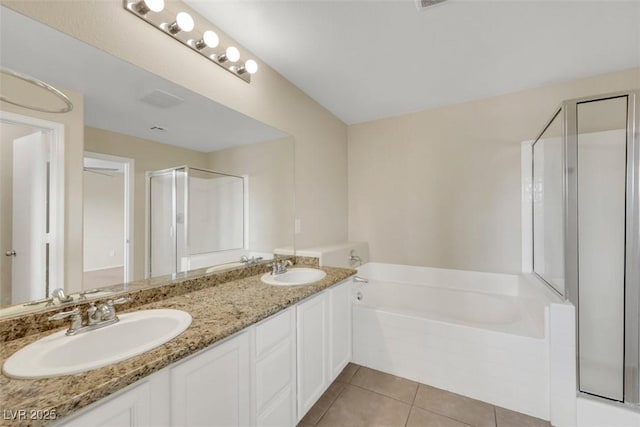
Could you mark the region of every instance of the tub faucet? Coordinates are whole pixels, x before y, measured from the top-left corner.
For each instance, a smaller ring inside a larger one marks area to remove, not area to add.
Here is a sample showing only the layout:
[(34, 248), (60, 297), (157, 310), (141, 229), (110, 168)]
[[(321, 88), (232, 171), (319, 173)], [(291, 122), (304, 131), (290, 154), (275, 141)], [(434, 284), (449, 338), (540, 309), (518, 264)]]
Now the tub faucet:
[(354, 249), (353, 248), (350, 252), (349, 261), (351, 267), (353, 267), (357, 264), (359, 267), (362, 263), (361, 257), (359, 257)]

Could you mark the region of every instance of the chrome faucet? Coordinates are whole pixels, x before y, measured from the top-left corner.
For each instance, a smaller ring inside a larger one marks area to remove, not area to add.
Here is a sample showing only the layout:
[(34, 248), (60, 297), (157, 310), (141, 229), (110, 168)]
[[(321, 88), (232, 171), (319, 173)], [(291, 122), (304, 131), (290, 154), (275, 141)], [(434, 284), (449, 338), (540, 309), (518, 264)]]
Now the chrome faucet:
[(257, 257), (253, 256), (250, 258), (247, 256), (243, 256), (240, 258), (240, 262), (245, 264), (246, 265), (252, 265), (256, 264), (264, 258), (262, 257)]
[(59, 303), (64, 303), (73, 301), (73, 297), (70, 295), (67, 296), (62, 288), (57, 288), (52, 291), (52, 297), (56, 298), (61, 302)]
[(77, 307), (72, 310), (58, 313), (49, 317), (49, 321), (71, 318), (71, 323), (66, 335), (70, 336), (104, 327), (118, 322), (119, 318), (116, 315), (115, 306), (129, 301), (129, 297), (123, 297), (115, 300), (108, 300), (106, 304), (102, 303), (97, 306), (92, 302), (87, 310), (87, 323), (83, 324), (82, 316), (79, 308)]
[(270, 265), (272, 268), (271, 275), (275, 275), (282, 274), (286, 272), (287, 272), (287, 267), (293, 266), (293, 264), (291, 260), (286, 259), (286, 260), (279, 261), (275, 261), (271, 264)]
[(357, 264), (359, 267), (362, 263), (362, 260), (360, 256), (356, 255), (356, 252), (353, 248), (350, 252), (349, 261), (351, 267), (353, 267)]

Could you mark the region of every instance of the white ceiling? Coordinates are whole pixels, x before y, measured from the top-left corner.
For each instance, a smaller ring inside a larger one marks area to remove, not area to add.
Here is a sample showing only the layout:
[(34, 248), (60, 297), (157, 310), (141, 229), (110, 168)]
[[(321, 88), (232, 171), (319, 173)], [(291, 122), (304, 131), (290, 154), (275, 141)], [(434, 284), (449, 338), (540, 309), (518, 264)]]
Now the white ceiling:
[[(286, 135), (282, 132), (141, 69), (73, 38), (34, 21), (4, 7), (0, 7), (0, 65), (45, 81), (49, 83), (84, 93), (84, 112), (86, 125), (205, 152), (213, 151), (229, 147), (277, 139)], [(142, 97), (158, 89), (183, 99), (185, 103), (169, 108), (159, 108), (140, 101)], [(161, 132), (150, 130), (155, 125), (166, 130)]]
[(184, 0), (192, 7), (344, 121), (349, 124), (536, 87), (622, 69), (640, 66), (640, 1), (539, 0), (535, 1), (509, 0), (498, 1), (472, 0), (453, 0), (418, 11), (413, 0), (351, 0), (333, 1), (311, 0)]

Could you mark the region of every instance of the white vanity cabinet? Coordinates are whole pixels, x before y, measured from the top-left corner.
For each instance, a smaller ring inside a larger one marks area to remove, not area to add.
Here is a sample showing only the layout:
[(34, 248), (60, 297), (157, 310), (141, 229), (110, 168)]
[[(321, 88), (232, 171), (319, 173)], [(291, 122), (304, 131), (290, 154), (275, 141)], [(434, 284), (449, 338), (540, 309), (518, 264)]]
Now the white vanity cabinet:
[(331, 288), (327, 291), (329, 298), (329, 369), (330, 379), (329, 383), (335, 380), (352, 358), (352, 279), (348, 279)]
[(169, 427), (169, 372), (165, 369), (149, 376), (102, 400), (55, 424), (56, 426), (73, 427), (111, 426), (126, 427)]
[(253, 386), (254, 394), (254, 413), (256, 417), (256, 425), (261, 427), (272, 426), (293, 426), (296, 422), (296, 406), (295, 402), (296, 390), (296, 376), (295, 363), (296, 351), (295, 328), (295, 309), (291, 307), (271, 317), (255, 326), (255, 345), (254, 382)]
[(351, 359), (352, 350), (351, 341), (351, 279), (340, 283), (297, 305), (297, 381), (298, 385), (297, 406), (298, 422), (306, 414)]
[(128, 427), (249, 426), (294, 426), (315, 403), (351, 359), (351, 279), (348, 279), (266, 319), (249, 327), (224, 341), (216, 344), (143, 379), (116, 393), (60, 421), (57, 425), (67, 427), (116, 426)]
[(212, 348), (199, 353), (185, 361), (180, 362), (170, 367), (171, 389), (171, 425), (185, 427), (194, 426), (247, 426), (250, 422), (250, 383), (249, 334), (244, 332)]

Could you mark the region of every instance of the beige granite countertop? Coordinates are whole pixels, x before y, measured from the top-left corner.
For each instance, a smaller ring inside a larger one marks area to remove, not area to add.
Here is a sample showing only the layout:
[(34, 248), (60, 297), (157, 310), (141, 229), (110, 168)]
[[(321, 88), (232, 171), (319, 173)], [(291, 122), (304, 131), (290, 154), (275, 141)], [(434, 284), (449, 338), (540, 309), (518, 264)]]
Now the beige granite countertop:
[[(17, 380), (0, 374), (0, 410), (54, 410), (59, 418), (66, 416), (77, 410), (101, 399), (179, 360), (211, 345), (263, 319), (356, 273), (350, 269), (323, 267), (328, 276), (314, 285), (286, 287), (266, 285), (260, 281), (261, 274), (222, 283), (181, 295), (171, 297), (139, 306), (130, 311), (160, 308), (174, 308), (189, 312), (193, 319), (189, 328), (180, 335), (167, 343), (143, 354), (112, 365), (80, 374), (34, 380)], [(53, 332), (46, 331), (1, 343), (0, 364), (17, 350)], [(32, 420), (12, 421), (3, 416), (0, 420), (0, 425), (44, 425), (45, 421)]]

